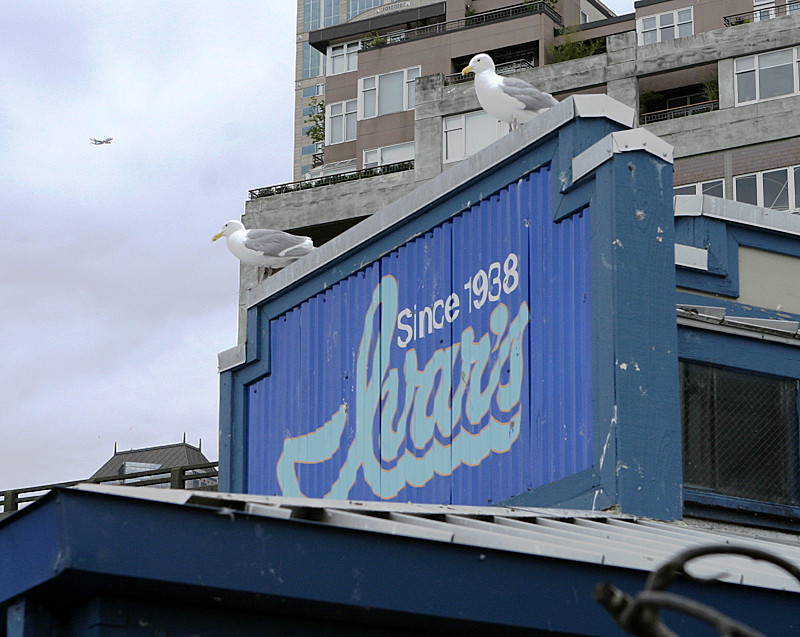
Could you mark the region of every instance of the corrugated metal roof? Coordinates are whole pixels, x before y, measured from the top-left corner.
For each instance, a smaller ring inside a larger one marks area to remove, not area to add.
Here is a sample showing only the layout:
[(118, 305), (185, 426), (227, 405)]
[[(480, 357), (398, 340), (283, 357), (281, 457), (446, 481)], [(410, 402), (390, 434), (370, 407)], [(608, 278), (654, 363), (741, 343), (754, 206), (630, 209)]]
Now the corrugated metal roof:
[(118, 451), (99, 469), (92, 475), (91, 479), (116, 476), (124, 474), (124, 463), (131, 462), (158, 465), (159, 468), (169, 468), (210, 462), (199, 449), (186, 443), (173, 444), (125, 451)]
[[(692, 547), (710, 545), (744, 546), (764, 550), (800, 566), (800, 541), (789, 535), (780, 539), (749, 536), (732, 531), (700, 529), (681, 522), (668, 523), (607, 512), (543, 508), (439, 505), (408, 503), (340, 501), (203, 492), (180, 491), (85, 484), (75, 488), (126, 497), (216, 508), (221, 511), (242, 511), (247, 514), (295, 521), (299, 524), (314, 523), (361, 532), (377, 533), (586, 563), (626, 568), (649, 572), (682, 550)], [(733, 555), (702, 557), (691, 562), (687, 570), (697, 577), (713, 577), (723, 582), (770, 589), (800, 592), (800, 584), (785, 572), (770, 564)]]

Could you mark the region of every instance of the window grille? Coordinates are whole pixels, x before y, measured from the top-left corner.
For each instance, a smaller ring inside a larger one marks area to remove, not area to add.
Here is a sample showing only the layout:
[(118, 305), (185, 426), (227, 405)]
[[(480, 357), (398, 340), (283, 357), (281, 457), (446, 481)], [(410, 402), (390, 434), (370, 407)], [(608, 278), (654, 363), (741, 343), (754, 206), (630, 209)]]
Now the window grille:
[(800, 505), (798, 446), (798, 380), (771, 376), (681, 361), (680, 368), (682, 415), (684, 484), (688, 487), (727, 496), (788, 505)]

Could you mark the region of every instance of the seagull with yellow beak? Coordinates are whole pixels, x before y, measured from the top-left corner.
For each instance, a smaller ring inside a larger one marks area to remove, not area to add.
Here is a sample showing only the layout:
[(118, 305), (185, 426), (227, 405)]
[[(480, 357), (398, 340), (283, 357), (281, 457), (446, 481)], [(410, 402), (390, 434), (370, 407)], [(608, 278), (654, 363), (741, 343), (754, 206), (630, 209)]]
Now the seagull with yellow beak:
[(267, 268), (267, 274), (272, 274), (273, 270), (282, 268), (311, 252), (315, 249), (311, 238), (303, 236), (294, 235), (277, 230), (265, 229), (246, 229), (242, 223), (236, 220), (232, 220), (227, 222), (217, 234), (212, 237), (212, 241), (225, 237), (228, 249), (235, 256), (243, 263)]
[(491, 57), (485, 53), (480, 53), (471, 59), (468, 66), (460, 72), (464, 76), (471, 72), (475, 73), (475, 91), (482, 108), (490, 115), (509, 124), (509, 131), (516, 129), (519, 124), (526, 122), (559, 103), (553, 96), (537, 89), (530, 84), (517, 78), (499, 76), (495, 71), (495, 65)]

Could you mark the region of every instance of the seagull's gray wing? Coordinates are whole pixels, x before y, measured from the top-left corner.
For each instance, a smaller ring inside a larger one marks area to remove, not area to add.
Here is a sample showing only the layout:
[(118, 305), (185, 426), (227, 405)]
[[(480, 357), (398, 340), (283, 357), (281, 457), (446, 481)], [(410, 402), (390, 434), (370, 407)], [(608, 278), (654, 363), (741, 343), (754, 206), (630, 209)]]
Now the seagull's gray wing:
[(259, 252), (270, 257), (301, 257), (313, 250), (313, 243), (309, 237), (292, 235), (278, 230), (258, 229), (247, 231), (246, 239), (243, 243), (246, 248)]
[(559, 102), (549, 94), (541, 91), (524, 81), (517, 78), (508, 77), (504, 77), (501, 84), (502, 89), (504, 93), (518, 100), (524, 104), (524, 110), (537, 111), (549, 108), (557, 104)]

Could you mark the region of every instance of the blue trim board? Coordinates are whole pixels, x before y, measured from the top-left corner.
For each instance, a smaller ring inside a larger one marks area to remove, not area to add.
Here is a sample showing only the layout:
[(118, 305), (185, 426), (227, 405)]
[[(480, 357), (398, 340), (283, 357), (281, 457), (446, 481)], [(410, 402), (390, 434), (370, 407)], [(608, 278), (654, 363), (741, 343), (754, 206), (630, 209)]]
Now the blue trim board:
[(719, 219), (700, 216), (683, 216), (675, 218), (676, 243), (708, 249), (708, 272), (699, 272), (690, 268), (677, 267), (677, 286), (709, 293), (735, 297), (739, 295), (739, 275), (738, 248), (743, 246), (800, 258), (800, 242), (797, 237), (783, 234), (764, 228), (742, 226)]
[[(58, 488), (25, 509), (0, 522), (0, 609), (9, 612), (10, 636), (51, 637), (53, 626), (70, 627), (69, 635), (218, 634), (264, 635), (279, 626), (294, 634), (479, 634), (620, 636), (622, 632), (591, 596), (596, 584), (607, 581), (633, 595), (643, 589), (647, 573), (625, 568), (341, 528), (305, 521), (277, 519), (191, 505), (180, 505)], [(678, 581), (670, 590), (710, 606), (770, 635), (795, 634), (800, 623), (800, 604), (792, 603), (797, 594), (730, 584), (694, 584)], [(679, 634), (697, 634), (697, 622), (670, 613), (668, 623)]]

